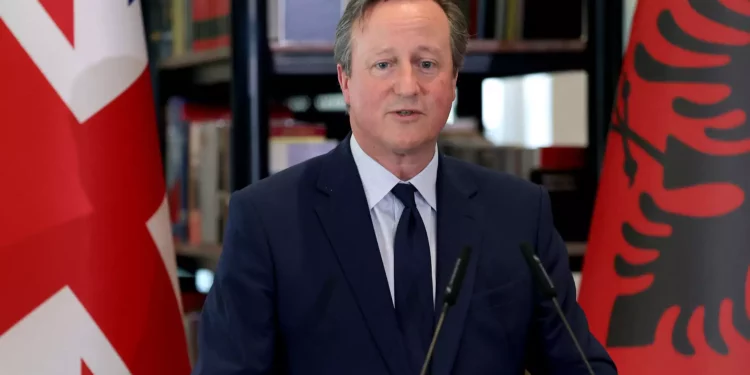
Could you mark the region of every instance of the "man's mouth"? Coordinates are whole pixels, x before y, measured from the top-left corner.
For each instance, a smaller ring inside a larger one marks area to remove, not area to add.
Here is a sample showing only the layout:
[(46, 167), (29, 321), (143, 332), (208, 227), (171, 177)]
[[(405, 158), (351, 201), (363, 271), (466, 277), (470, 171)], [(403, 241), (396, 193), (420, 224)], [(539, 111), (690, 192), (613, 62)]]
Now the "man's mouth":
[(422, 113), (416, 110), (404, 109), (405, 110), (400, 110), (393, 112), (401, 116), (409, 116), (419, 114), (421, 114)]

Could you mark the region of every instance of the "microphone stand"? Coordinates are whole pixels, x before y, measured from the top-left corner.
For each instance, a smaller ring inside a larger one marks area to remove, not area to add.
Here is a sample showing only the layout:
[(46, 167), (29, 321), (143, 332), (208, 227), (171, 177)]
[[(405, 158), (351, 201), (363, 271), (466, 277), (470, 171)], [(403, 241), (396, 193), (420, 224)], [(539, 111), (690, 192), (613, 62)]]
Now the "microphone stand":
[(542, 294), (547, 298), (551, 299), (557, 314), (563, 323), (590, 375), (595, 375), (594, 371), (586, 357), (586, 356), (567, 319), (564, 314), (557, 298), (557, 292), (553, 283), (540, 260), (534, 253), (533, 248), (527, 243), (521, 243), (521, 250), (530, 269), (536, 280), (536, 284)]
[(471, 247), (464, 247), (461, 252), (455, 264), (453, 272), (445, 290), (443, 307), (437, 323), (436, 328), (420, 373), (420, 375), (426, 375), (431, 361), (437, 340), (449, 308), (457, 302), (458, 296), (465, 274), (471, 252)]
[(450, 306), (446, 303), (445, 303), (440, 314), (433, 337), (433, 339), (430, 344), (426, 358), (421, 370), (420, 375), (426, 375), (429, 367), (430, 361), (433, 355), (434, 348), (437, 342), (436, 338), (438, 337), (444, 321), (445, 317)]
[(553, 296), (552, 301), (553, 303), (558, 315), (560, 316), (562, 321), (574, 343), (590, 375), (595, 375), (595, 374), (589, 362), (586, 357), (582, 348), (573, 331), (560, 306), (557, 298)]

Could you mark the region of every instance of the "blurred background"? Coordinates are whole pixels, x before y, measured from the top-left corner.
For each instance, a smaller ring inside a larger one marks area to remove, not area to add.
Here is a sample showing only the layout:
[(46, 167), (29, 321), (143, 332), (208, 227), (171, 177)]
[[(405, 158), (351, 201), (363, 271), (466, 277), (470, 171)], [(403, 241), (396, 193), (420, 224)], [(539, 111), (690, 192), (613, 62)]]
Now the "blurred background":
[[(195, 330), (203, 300), (212, 283), (213, 271), (220, 252), (230, 192), (305, 160), (331, 150), (350, 130), (332, 56), (334, 31), (347, 0), (151, 0), (144, 7), (162, 153), (168, 189), (186, 324), (194, 357)], [(472, 37), (464, 69), (458, 79), (457, 98), (439, 145), (446, 154), (519, 176), (545, 186), (551, 194), (555, 224), (568, 246), (571, 269), (578, 280), (585, 252), (596, 187), (620, 67), (636, 0), (456, 0), (465, 12)]]

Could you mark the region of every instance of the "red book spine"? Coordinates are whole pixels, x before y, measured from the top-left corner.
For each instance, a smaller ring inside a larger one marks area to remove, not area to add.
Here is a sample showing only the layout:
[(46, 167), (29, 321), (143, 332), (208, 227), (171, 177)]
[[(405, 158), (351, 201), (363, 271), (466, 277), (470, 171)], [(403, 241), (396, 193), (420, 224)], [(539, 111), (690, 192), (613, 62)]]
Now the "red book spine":
[(284, 126), (271, 126), (271, 137), (309, 137), (326, 136), (326, 130), (325, 126), (306, 124), (307, 125)]
[(210, 41), (209, 37), (210, 33), (209, 21), (211, 16), (210, 11), (210, 4), (211, 0), (193, 0), (193, 16), (195, 36), (193, 40), (193, 50), (200, 51), (210, 49)]
[(218, 21), (218, 34), (216, 37), (216, 47), (226, 47), (230, 46), (230, 14), (231, 0), (215, 0), (218, 7), (217, 15)]
[(468, 26), (468, 31), (471, 37), (475, 37), (478, 33), (479, 13), (479, 0), (469, 0), (469, 5), (470, 13), (468, 19), (469, 19)]

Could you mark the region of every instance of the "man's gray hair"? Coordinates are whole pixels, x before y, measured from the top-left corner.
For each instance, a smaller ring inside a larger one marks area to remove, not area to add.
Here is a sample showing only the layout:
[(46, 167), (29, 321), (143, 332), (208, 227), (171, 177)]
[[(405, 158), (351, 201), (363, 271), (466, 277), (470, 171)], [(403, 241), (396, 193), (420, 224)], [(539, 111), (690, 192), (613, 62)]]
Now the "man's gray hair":
[[(334, 56), (336, 63), (341, 65), (347, 76), (351, 76), (352, 44), (352, 27), (358, 21), (363, 21), (366, 14), (373, 6), (380, 2), (389, 0), (349, 0), (349, 1), (339, 22), (336, 30), (334, 46)], [(453, 73), (456, 75), (462, 66), (468, 43), (469, 35), (467, 29), (467, 22), (459, 7), (454, 2), (454, 0), (434, 0), (444, 11), (449, 21), (453, 66)]]

